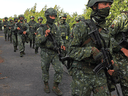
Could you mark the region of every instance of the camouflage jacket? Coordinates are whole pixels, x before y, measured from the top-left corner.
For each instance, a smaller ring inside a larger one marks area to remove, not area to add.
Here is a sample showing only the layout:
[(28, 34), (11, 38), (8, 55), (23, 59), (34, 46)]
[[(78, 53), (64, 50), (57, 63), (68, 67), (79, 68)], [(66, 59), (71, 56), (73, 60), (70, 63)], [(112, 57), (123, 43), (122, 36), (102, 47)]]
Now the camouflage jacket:
[[(73, 35), (74, 36), (70, 44), (69, 53), (68, 51), (69, 56), (75, 60), (80, 61), (85, 60), (87, 58), (89, 59), (85, 61), (87, 62), (91, 62), (93, 63), (96, 61), (93, 61), (92, 54), (92, 47), (97, 47), (97, 44), (96, 46), (92, 40), (91, 40), (86, 44), (83, 43), (88, 40), (89, 38), (90, 40), (90, 36), (88, 34), (91, 30), (87, 24), (85, 22), (81, 21), (75, 25)], [(107, 29), (104, 29), (105, 24), (98, 24), (101, 25), (96, 27), (98, 28), (101, 35), (104, 39), (108, 48), (109, 48), (110, 43), (109, 40), (110, 39), (107, 31), (105, 30)], [(96, 24), (96, 21), (95, 22)]]
[[(28, 23), (29, 27), (29, 28), (31, 32), (35, 32), (36, 30), (36, 21), (31, 21)], [(30, 28), (30, 26), (31, 26), (31, 27)]]
[(68, 40), (70, 33), (70, 28), (69, 24), (65, 22), (64, 24), (60, 23), (59, 22), (58, 29), (61, 34), (61, 36), (64, 40)]
[(4, 27), (5, 25), (7, 26), (3, 28), (7, 28), (8, 26), (9, 21), (4, 21), (3, 24)]
[(123, 38), (122, 31), (125, 35), (126, 37), (128, 34), (128, 19), (127, 15), (126, 15), (123, 13), (122, 13), (116, 17), (113, 21), (109, 28), (109, 34), (111, 39), (113, 50), (113, 51), (117, 52), (121, 50), (120, 49), (124, 46), (122, 46), (119, 44), (120, 40)]
[(40, 45), (40, 48), (53, 49), (55, 46), (55, 44), (54, 44), (52, 39), (50, 35), (49, 34), (46, 38), (45, 35), (45, 31), (48, 29), (49, 29), (53, 37), (59, 46), (63, 45), (63, 42), (61, 36), (60, 38), (60, 33), (59, 33), (57, 28), (55, 24), (54, 24), (50, 27), (48, 28), (49, 24), (47, 27), (47, 24), (44, 24), (44, 26), (39, 27), (37, 30), (38, 33), (36, 37), (36, 43)]
[[(22, 24), (21, 22), (17, 22), (17, 23), (16, 22), (14, 27), (14, 31), (17, 31), (18, 34), (21, 35), (23, 33), (23, 31), (26, 31), (27, 34), (29, 32), (29, 27), (27, 23), (23, 22)], [(22, 30), (17, 30), (17, 27), (21, 27), (22, 28)], [(22, 31), (22, 32), (21, 32)]]

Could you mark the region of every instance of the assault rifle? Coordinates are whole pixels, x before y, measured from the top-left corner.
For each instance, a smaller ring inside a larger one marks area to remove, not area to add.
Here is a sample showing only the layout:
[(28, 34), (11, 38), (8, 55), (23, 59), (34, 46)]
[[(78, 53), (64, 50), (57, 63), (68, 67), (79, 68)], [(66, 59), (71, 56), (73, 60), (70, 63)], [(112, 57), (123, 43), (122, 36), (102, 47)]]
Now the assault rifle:
[(53, 36), (51, 32), (50, 31), (49, 35), (54, 44), (54, 46), (53, 50), (57, 52), (59, 57), (59, 59), (62, 63), (62, 64), (66, 66), (67, 70), (69, 67), (68, 66), (64, 64), (64, 61), (68, 59), (66, 58), (67, 59), (63, 59), (60, 46), (58, 44)]

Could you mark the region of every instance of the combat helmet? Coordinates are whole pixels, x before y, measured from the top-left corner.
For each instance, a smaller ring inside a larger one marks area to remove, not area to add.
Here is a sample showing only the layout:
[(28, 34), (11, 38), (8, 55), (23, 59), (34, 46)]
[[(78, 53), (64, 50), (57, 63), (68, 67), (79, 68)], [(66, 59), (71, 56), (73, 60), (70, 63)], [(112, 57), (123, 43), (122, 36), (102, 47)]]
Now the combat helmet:
[(52, 8), (48, 8), (45, 12), (45, 17), (49, 16), (50, 15), (55, 15), (57, 18), (57, 11), (56, 10)]
[(68, 15), (64, 14), (60, 16), (60, 18), (63, 17), (67, 18), (67, 16)]
[(17, 19), (18, 20), (17, 16), (16, 18), (15, 16), (14, 19), (15, 21)]
[(19, 15), (18, 19), (19, 18), (20, 20), (20, 17), (23, 17), (24, 19), (24, 15)]
[(8, 19), (8, 17), (3, 18), (6, 19)]
[(43, 21), (43, 18), (42, 17), (38, 17), (38, 19), (36, 20), (42, 19)]
[(81, 16), (79, 14), (75, 19), (75, 21), (80, 21), (81, 20)]
[(10, 20), (10, 22), (14, 20), (10, 19), (9, 22)]
[(32, 18), (36, 18), (33, 16), (31, 16), (30, 19)]
[(113, 0), (89, 0), (87, 4), (87, 6), (92, 8), (93, 5), (99, 2), (108, 2), (113, 3)]

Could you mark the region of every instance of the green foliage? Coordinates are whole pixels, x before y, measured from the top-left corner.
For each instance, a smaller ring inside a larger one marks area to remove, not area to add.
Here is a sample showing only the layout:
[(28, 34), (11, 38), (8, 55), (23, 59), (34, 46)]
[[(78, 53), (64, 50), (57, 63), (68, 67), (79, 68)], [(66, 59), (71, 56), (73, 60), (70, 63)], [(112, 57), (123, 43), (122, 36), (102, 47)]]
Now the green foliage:
[[(113, 2), (110, 12), (110, 15), (106, 18), (107, 20), (107, 26), (109, 26), (115, 17), (120, 14), (121, 11), (125, 11), (127, 10), (128, 12), (128, 0), (114, 0), (114, 4)], [(37, 4), (35, 2), (35, 5), (31, 8), (26, 9), (24, 13), (24, 16), (27, 20), (28, 23), (30, 20), (30, 16), (34, 16), (35, 17), (35, 21), (38, 22), (37, 20), (39, 16), (43, 17), (43, 22), (42, 22), (43, 24), (46, 23), (46, 19), (44, 13), (45, 15), (45, 12), (47, 9), (48, 8), (46, 4), (39, 13), (38, 11), (37, 13), (36, 8)], [(67, 20), (66, 20), (70, 27), (72, 27), (72, 25), (76, 23), (75, 19), (78, 15), (77, 12), (74, 12), (72, 15), (68, 13), (66, 13), (67, 15)], [(55, 4), (54, 8), (57, 12), (56, 24), (58, 23), (60, 19), (59, 16), (62, 14), (64, 14), (63, 8), (62, 10), (61, 7), (60, 7), (56, 5)], [(83, 17), (84, 15), (85, 19), (89, 19), (90, 17), (90, 13), (91, 15), (92, 10), (93, 9), (89, 8), (85, 5), (85, 7), (84, 11), (82, 15)], [(15, 17), (19, 17), (15, 14), (14, 13), (14, 17), (13, 17), (10, 17), (8, 18), (14, 20), (14, 18)], [(3, 19), (1, 18), (0, 18), (1, 21)]]

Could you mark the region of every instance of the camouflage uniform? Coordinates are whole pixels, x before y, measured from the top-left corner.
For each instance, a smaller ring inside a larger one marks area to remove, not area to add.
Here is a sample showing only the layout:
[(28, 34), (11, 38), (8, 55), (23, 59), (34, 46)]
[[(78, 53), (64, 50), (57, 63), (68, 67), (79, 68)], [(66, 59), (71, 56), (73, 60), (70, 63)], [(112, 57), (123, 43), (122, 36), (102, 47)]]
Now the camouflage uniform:
[(0, 29), (2, 32), (2, 20), (0, 20)]
[[(81, 21), (75, 25), (73, 36), (74, 36), (70, 45), (70, 48), (68, 54), (71, 59), (72, 57), (73, 62), (69, 72), (70, 72), (73, 80), (71, 84), (72, 95), (75, 96), (89, 96), (91, 95), (91, 91), (93, 91), (93, 96), (110, 96), (110, 93), (107, 84), (107, 79), (105, 73), (103, 69), (96, 75), (93, 71), (93, 70), (96, 66), (96, 65), (100, 63), (101, 58), (99, 58), (99, 61), (95, 61), (95, 57), (93, 53), (93, 48), (97, 48), (100, 50), (97, 45), (95, 45), (93, 40), (91, 40), (89, 35), (88, 34), (88, 33), (97, 29), (93, 28), (95, 29), (90, 29), (89, 25), (87, 24), (91, 24), (91, 20), (87, 20), (85, 21)], [(104, 27), (105, 27), (105, 18), (103, 19), (98, 15), (95, 14), (94, 9), (91, 14), (91, 16), (94, 23), (95, 21), (96, 26), (99, 31), (102, 38), (104, 38), (106, 44), (109, 49), (109, 36), (107, 33), (107, 32)], [(94, 0), (90, 0), (90, 2), (88, 2), (88, 6), (91, 7), (95, 4), (92, 4), (92, 5), (89, 3), (97, 3), (98, 1), (101, 2), (103, 1), (108, 2), (113, 2), (110, 0), (98, 0), (94, 2)], [(99, 20), (96, 19), (96, 17), (99, 17)], [(88, 42), (85, 44), (86, 40)], [(102, 43), (103, 45), (101, 46), (104, 46), (103, 42)], [(91, 25), (90, 25), (90, 26), (94, 27)]]
[(60, 18), (60, 22), (58, 26), (59, 32), (61, 33), (61, 37), (63, 40), (65, 46), (67, 47), (68, 45), (70, 32), (70, 27), (68, 23), (64, 21), (67, 20), (62, 18), (67, 18), (67, 15), (65, 14), (61, 16)]
[[(35, 25), (36, 25), (36, 21), (33, 20), (35, 19), (32, 20), (28, 23), (29, 27), (29, 35), (30, 43), (30, 47), (31, 47), (33, 43), (33, 47), (34, 49), (35, 41), (35, 34), (34, 34), (36, 30)], [(33, 16), (31, 16), (30, 19), (35, 17)]]
[[(14, 25), (13, 20), (11, 18), (10, 21), (8, 24), (8, 41), (10, 37), (10, 43), (12, 43), (12, 28)], [(10, 28), (11, 28), (11, 29), (10, 30)]]
[[(15, 30), (19, 31), (17, 32), (18, 34), (18, 44), (20, 53), (20, 57), (23, 57), (23, 54), (26, 54), (24, 53), (25, 49), (25, 39), (26, 41), (25, 36), (23, 33), (23, 31), (26, 31), (27, 34), (29, 32), (29, 28), (28, 24), (23, 21), (20, 22), (16, 23), (14, 29)], [(25, 18), (24, 17), (23, 15), (20, 15), (19, 18), (21, 17)], [(17, 29), (19, 26), (21, 30), (17, 30)], [(22, 30), (21, 28), (22, 26)], [(22, 22), (22, 23), (21, 24), (21, 22)]]
[[(55, 71), (54, 78), (54, 87), (55, 89), (56, 87), (58, 91), (58, 84), (61, 82), (62, 77), (63, 73), (63, 69), (62, 64), (59, 60), (58, 54), (57, 51), (54, 50), (55, 44), (54, 45), (52, 38), (51, 40), (51, 36), (47, 35), (49, 36), (45, 37), (45, 31), (49, 29), (52, 34), (52, 35), (56, 41), (59, 46), (61, 45), (61, 43), (62, 39), (60, 39), (60, 35), (57, 28), (55, 24), (53, 23), (55, 19), (52, 19), (48, 16), (50, 15), (52, 16), (53, 15), (57, 16), (57, 11), (55, 9), (51, 8), (50, 8), (45, 11), (45, 15), (47, 19), (46, 25), (45, 23), (43, 27), (39, 27), (39, 29), (37, 31), (38, 33), (36, 37), (36, 43), (40, 44), (41, 52), (40, 51), (41, 57), (41, 62), (42, 74), (42, 78), (44, 82), (45, 86), (45, 92), (49, 93), (50, 91), (48, 86), (49, 74), (49, 70), (50, 64), (52, 64)], [(56, 94), (61, 95), (62, 93), (53, 89), (54, 92), (56, 92)]]
[(16, 52), (18, 44), (18, 43), (17, 30), (14, 30), (14, 27), (17, 22), (18, 22), (18, 18), (16, 16), (14, 19), (14, 26), (12, 28), (12, 37), (14, 49), (14, 52)]
[(9, 21), (6, 21), (9, 19), (6, 17), (3, 19), (5, 20), (3, 23), (4, 29), (5, 39), (6, 42), (7, 38), (7, 31), (8, 27), (7, 29)]
[(127, 58), (121, 50), (124, 46), (125, 49), (125, 43), (120, 45), (119, 44), (120, 40), (122, 40), (123, 36), (122, 34), (124, 33), (126, 37), (128, 34), (128, 16), (126, 14), (122, 13), (116, 17), (112, 23), (109, 29), (110, 33), (111, 40), (113, 49), (112, 52), (114, 59), (116, 60), (120, 70), (122, 71), (123, 75), (122, 79), (120, 84), (121, 84), (122, 89), (123, 93), (124, 96), (128, 96), (128, 56)]
[[(43, 18), (42, 17), (38, 17), (38, 22), (40, 23), (36, 23), (35, 27), (36, 25), (36, 34), (38, 34), (38, 32), (37, 32), (39, 28), (39, 27), (43, 27), (43, 23), (42, 25)], [(35, 42), (35, 54), (39, 53), (38, 52), (39, 44)]]

